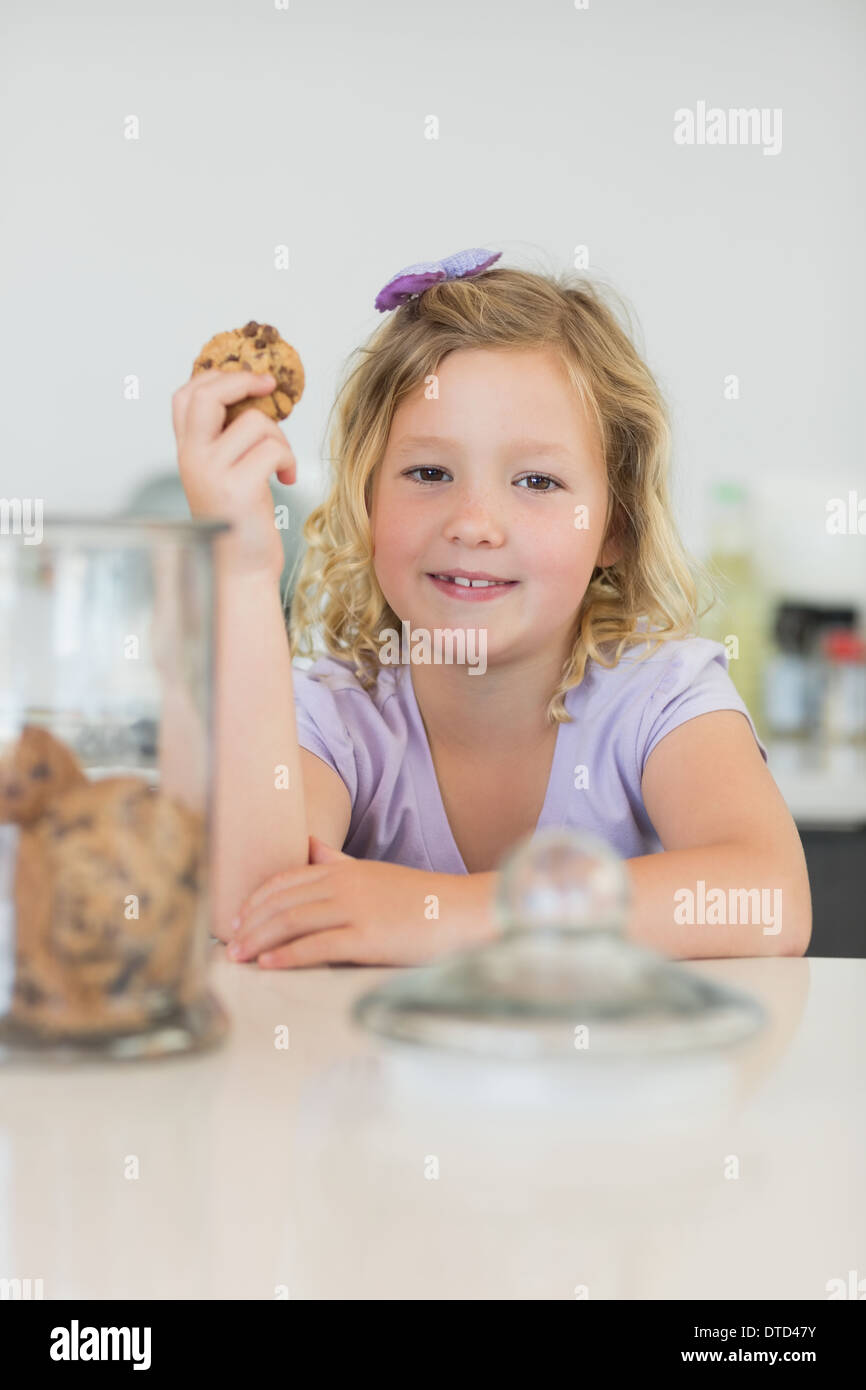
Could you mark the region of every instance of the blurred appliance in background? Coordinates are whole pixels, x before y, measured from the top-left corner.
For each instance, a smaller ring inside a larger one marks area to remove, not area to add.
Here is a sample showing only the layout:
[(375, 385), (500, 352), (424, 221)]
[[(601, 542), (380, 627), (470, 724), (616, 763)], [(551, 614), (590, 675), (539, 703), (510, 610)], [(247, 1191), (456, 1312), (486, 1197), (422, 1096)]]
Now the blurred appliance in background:
[(770, 768), (797, 825), (808, 867), (813, 909), (813, 935), (807, 956), (866, 957), (866, 681), (866, 642), (856, 627), (861, 616), (855, 607), (822, 607), (791, 598), (778, 601), (774, 621), (775, 650), (770, 654), (765, 671), (765, 716), (770, 732), (766, 740)]
[(866, 640), (858, 633), (835, 628), (823, 634), (821, 645), (822, 666), (821, 707), (821, 734), (824, 739), (846, 745), (861, 746), (866, 742)]
[(857, 633), (858, 611), (853, 607), (823, 607), (792, 598), (778, 601), (773, 622), (774, 649), (768, 658), (764, 674), (764, 720), (770, 737), (789, 739), (807, 739), (818, 743), (837, 741), (855, 742), (866, 737), (866, 666), (863, 655), (863, 639)]

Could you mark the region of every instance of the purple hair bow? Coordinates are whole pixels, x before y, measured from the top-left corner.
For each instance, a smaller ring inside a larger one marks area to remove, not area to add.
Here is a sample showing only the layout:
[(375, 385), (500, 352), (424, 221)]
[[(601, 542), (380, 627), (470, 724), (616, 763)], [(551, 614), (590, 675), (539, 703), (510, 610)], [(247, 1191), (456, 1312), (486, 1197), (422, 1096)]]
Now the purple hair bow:
[(376, 297), (375, 308), (382, 313), (397, 307), (414, 295), (419, 295), (432, 284), (446, 280), (454, 280), (479, 274), (501, 257), (501, 252), (491, 252), (483, 248), (471, 248), (446, 257), (439, 261), (415, 264), (402, 269), (385, 284)]

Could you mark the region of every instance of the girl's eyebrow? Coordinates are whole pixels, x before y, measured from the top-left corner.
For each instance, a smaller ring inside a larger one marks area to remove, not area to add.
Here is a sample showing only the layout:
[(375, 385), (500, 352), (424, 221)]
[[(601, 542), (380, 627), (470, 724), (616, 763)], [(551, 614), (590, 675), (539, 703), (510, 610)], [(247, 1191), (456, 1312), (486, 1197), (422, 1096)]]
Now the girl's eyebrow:
[[(571, 450), (563, 445), (550, 441), (537, 440), (529, 438), (520, 438), (510, 442), (506, 452), (520, 454), (544, 455), (563, 458), (571, 461), (575, 458)], [(461, 447), (460, 441), (449, 437), (433, 435), (411, 435), (403, 438), (395, 448), (395, 454), (405, 453), (416, 447), (426, 447), (443, 448), (450, 451), (458, 451)]]

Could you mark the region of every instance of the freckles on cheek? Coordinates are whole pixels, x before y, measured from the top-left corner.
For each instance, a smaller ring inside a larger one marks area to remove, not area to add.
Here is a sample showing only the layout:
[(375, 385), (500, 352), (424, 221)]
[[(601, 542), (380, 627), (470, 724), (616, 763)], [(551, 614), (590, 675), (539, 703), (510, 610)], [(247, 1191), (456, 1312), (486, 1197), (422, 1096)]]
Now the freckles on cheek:
[(377, 552), (392, 573), (410, 571), (413, 565), (418, 568), (425, 546), (425, 540), (420, 528), (407, 507), (391, 505), (382, 515), (381, 523), (377, 528), (378, 541)]
[(544, 540), (540, 541), (529, 561), (528, 572), (556, 607), (571, 611), (580, 602), (590, 582), (595, 564), (596, 543), (590, 532), (571, 529), (571, 534), (564, 525), (562, 530), (549, 529)]
[(406, 542), (406, 537), (395, 518), (393, 526), (381, 533), (376, 550), (377, 569), (381, 576), (390, 583), (399, 582), (401, 576), (405, 576), (410, 563), (411, 551)]
[(530, 552), (539, 571), (544, 571), (554, 577), (572, 578), (584, 572), (591, 572), (597, 547), (595, 530), (582, 528), (580, 515), (575, 527), (575, 516), (570, 512), (566, 512), (538, 530), (532, 541)]
[(411, 584), (412, 574), (420, 568), (399, 516), (396, 512), (389, 517), (383, 514), (374, 536), (374, 566), (377, 582), (386, 600), (398, 615), (403, 616), (402, 610), (406, 607), (407, 585)]

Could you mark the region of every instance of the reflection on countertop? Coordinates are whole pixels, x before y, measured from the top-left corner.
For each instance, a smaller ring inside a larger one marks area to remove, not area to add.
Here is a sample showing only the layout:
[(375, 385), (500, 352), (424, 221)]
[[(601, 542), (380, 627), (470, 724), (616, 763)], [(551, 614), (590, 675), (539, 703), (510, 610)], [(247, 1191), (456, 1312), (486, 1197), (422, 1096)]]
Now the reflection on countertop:
[(645, 1063), (602, 1086), (529, 1087), (458, 1065), (421, 1049), (398, 1056), (351, 1023), (351, 1004), (391, 971), (351, 967), (272, 972), (228, 963), (223, 946), (212, 947), (213, 985), (233, 1020), (226, 1043), (209, 1054), (137, 1064), (95, 1065), (78, 1070), (4, 1069), (0, 1143), (0, 1276), (41, 1277), (46, 1298), (316, 1299), (525, 1298), (802, 1298), (827, 1299), (828, 1282), (855, 1267), (864, 1239), (863, 1055), (858, 1043), (866, 984), (866, 962), (775, 958), (709, 961), (679, 966), (750, 992), (767, 1009), (768, 1026), (746, 1046), (672, 1068)]

